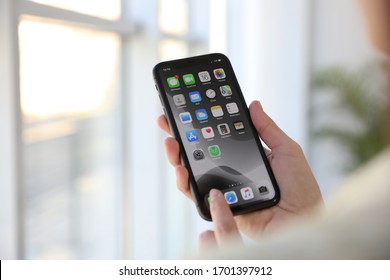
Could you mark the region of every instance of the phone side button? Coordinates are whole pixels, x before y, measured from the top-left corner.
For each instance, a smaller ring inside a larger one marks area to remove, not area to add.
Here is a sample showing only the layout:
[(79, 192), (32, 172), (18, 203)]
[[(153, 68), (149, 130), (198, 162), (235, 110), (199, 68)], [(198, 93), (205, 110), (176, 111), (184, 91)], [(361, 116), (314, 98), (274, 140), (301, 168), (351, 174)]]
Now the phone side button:
[(164, 107), (160, 94), (159, 96), (158, 94), (160, 102), (163, 107)]

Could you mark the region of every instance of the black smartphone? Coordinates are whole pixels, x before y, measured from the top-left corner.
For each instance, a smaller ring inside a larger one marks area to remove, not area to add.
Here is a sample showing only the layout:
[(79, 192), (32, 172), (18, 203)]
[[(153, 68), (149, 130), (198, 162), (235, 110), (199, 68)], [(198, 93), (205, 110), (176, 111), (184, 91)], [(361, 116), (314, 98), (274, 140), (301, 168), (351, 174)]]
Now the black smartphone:
[(157, 91), (172, 132), (180, 145), (182, 161), (189, 172), (191, 190), (201, 217), (207, 220), (211, 220), (209, 208), (209, 191), (213, 188), (220, 189), (224, 194), (226, 200), (235, 215), (272, 206), (278, 203), (280, 196), (280, 192), (257, 133), (251, 121), (248, 109), (231, 64), (228, 58), (222, 54), (216, 53), (170, 61), (162, 62), (156, 65), (153, 70), (153, 74)]

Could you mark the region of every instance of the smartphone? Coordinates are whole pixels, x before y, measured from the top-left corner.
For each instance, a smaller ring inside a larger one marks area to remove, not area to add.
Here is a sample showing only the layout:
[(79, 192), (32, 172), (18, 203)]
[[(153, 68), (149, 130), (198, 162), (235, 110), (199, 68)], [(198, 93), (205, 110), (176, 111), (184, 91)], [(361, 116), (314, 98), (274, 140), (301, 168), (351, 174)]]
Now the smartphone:
[(272, 206), (278, 203), (280, 196), (280, 192), (258, 135), (251, 121), (248, 109), (236, 77), (229, 59), (223, 54), (214, 53), (205, 55), (170, 61), (162, 62), (156, 65), (153, 70), (154, 79), (157, 91), (172, 132), (180, 145), (182, 161), (189, 172), (189, 179), (192, 193), (200, 216), (206, 220), (211, 220), (209, 204), (209, 192), (213, 187), (221, 190), (234, 215), (240, 214)]

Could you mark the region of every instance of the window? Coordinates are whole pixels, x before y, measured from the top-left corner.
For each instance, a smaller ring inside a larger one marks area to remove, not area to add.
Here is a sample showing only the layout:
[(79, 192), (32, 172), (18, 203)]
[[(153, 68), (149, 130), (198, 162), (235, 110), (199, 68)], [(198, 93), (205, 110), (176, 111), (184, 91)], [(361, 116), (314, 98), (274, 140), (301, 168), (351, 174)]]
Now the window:
[[(21, 123), (21, 191), (21, 226), (23, 234), (21, 241), (22, 258), (32, 259), (53, 258), (89, 258), (121, 258), (121, 194), (123, 190), (122, 124), (121, 89), (122, 78), (121, 73), (121, 33), (114, 28), (120, 16), (120, 1), (21, 1), (18, 6), (20, 15), (18, 23), (20, 103)], [(98, 16), (110, 20), (99, 20)], [(83, 17), (87, 11), (90, 15)]]
[(120, 18), (121, 14), (121, 1), (115, 0), (54, 0), (24, 0), (27, 1), (31, 1), (47, 5), (54, 7), (73, 11), (79, 13), (103, 18), (111, 20), (116, 20)]

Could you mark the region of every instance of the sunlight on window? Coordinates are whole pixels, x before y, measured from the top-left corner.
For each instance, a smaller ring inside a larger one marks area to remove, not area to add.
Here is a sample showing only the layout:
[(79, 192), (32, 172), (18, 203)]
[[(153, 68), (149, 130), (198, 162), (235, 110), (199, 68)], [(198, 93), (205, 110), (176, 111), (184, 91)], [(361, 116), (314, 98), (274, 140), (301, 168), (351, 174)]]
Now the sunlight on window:
[(121, 124), (119, 103), (121, 74), (120, 67), (120, 35), (112, 33), (69, 24), (29, 17), (22, 17), (19, 26), (20, 78), (20, 89), (23, 136), (22, 157), (23, 166), (24, 236), (25, 259), (98, 258), (117, 258), (119, 250), (117, 238), (119, 230), (118, 205), (121, 182)]
[(159, 27), (161, 31), (168, 34), (173, 35), (181, 36), (186, 34), (188, 30), (188, 6), (186, 0), (160, 0), (159, 3), (158, 19)]
[(103, 18), (113, 20), (118, 19), (120, 15), (121, 11), (121, 0), (28, 0), (35, 2), (47, 5), (74, 11), (80, 13), (86, 14)]
[(117, 74), (120, 38), (114, 34), (52, 23), (23, 19), (19, 25), (20, 47), (21, 104), (23, 113), (28, 120), (44, 119), (70, 115), (90, 114), (96, 111), (104, 109), (111, 104), (108, 93), (113, 92)]
[(175, 59), (182, 58), (188, 55), (188, 45), (185, 43), (179, 40), (169, 39), (165, 39), (160, 42), (159, 47), (159, 55), (162, 61), (163, 60), (170, 60)]

